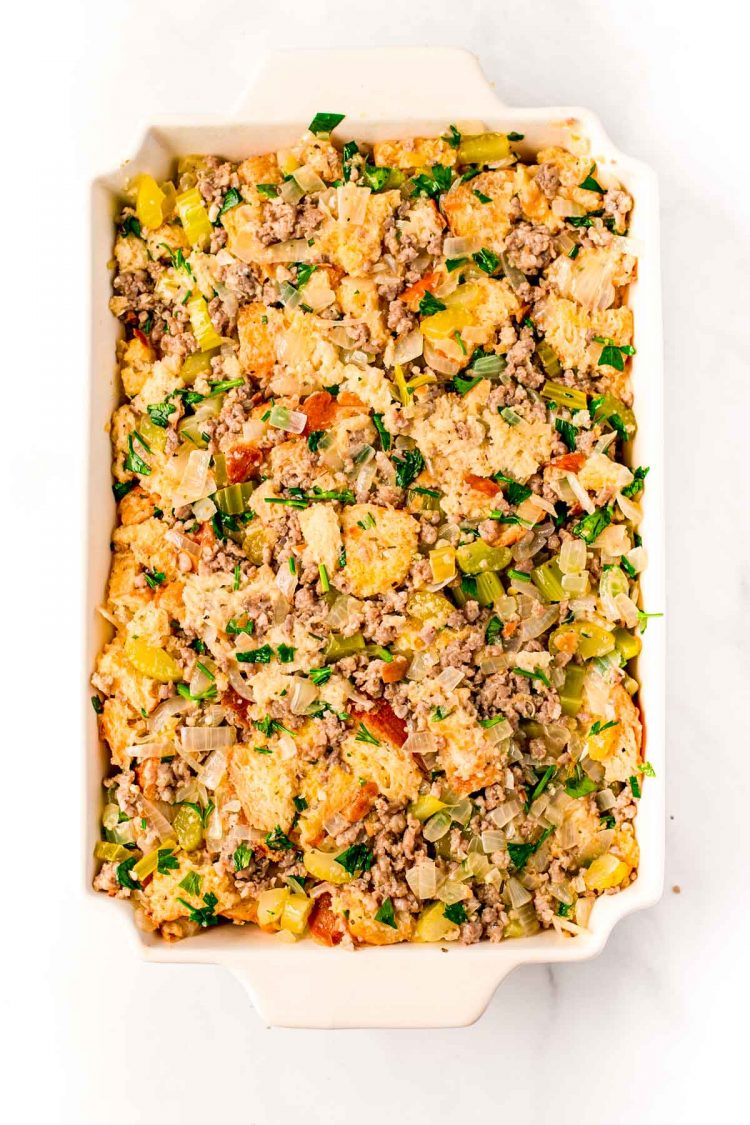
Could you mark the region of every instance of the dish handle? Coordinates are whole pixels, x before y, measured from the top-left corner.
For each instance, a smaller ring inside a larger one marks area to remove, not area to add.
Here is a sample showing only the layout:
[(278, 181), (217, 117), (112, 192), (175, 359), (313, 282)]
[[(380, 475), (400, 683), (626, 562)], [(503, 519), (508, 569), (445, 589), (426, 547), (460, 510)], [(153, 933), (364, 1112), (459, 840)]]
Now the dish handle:
[(275, 966), (254, 964), (251, 957), (221, 962), (239, 979), (261, 1019), (269, 1026), (328, 1029), (353, 1028), (433, 1028), (468, 1026), (481, 1016), (502, 980), (517, 966), (516, 959), (499, 964), (484, 956), (466, 956), (467, 950), (442, 950), (436, 947), (414, 946), (406, 964), (388, 957), (389, 949), (362, 949), (352, 953), (316, 948), (306, 957), (299, 945), (289, 957), (276, 960)]
[(338, 50), (274, 51), (265, 56), (260, 68), (234, 111), (237, 121), (288, 122), (296, 117), (308, 120), (316, 111), (345, 112), (353, 131), (359, 123), (413, 120), (475, 120), (484, 113), (491, 117), (506, 108), (483, 73), (477, 57), (470, 51), (459, 48), (394, 47)]

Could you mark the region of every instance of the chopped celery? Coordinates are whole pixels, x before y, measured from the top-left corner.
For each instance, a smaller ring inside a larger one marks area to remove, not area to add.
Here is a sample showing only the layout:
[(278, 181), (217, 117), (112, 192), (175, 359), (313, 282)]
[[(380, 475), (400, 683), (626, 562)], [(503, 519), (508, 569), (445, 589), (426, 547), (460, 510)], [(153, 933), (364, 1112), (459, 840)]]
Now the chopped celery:
[(323, 654), (324, 660), (328, 663), (337, 661), (365, 650), (366, 645), (362, 633), (357, 633), (347, 637), (340, 634), (332, 633)]
[(237, 515), (242, 514), (246, 511), (247, 501), (255, 488), (252, 482), (245, 482), (241, 484), (231, 484), (220, 489), (212, 496), (219, 511), (227, 515)]
[(559, 602), (565, 599), (566, 594), (562, 586), (562, 573), (556, 561), (551, 560), (532, 569), (531, 574), (532, 581), (548, 602)]
[(214, 475), (217, 485), (221, 488), (225, 487), (229, 484), (229, 480), (226, 467), (226, 456), (221, 453), (215, 453), (213, 459), (213, 463)]
[(550, 638), (550, 651), (576, 651), (584, 660), (604, 656), (612, 651), (615, 646), (613, 633), (608, 629), (593, 622), (587, 621), (575, 621), (568, 624), (561, 626), (553, 632)]
[(151, 449), (155, 448), (162, 453), (165, 449), (167, 438), (167, 433), (165, 428), (157, 426), (147, 414), (140, 417), (138, 421), (138, 431)]
[(203, 352), (220, 346), (222, 342), (221, 336), (217, 333), (212, 324), (205, 298), (200, 295), (192, 296), (187, 302), (186, 306), (190, 319), (193, 332), (199, 347)]
[(582, 705), (582, 697), (585, 669), (579, 665), (570, 664), (566, 667), (564, 684), (560, 692), (560, 700), (563, 713), (568, 716), (573, 717), (577, 715)]
[(163, 221), (163, 204), (166, 196), (153, 178), (146, 174), (138, 176), (136, 183), (136, 215), (142, 226), (154, 230), (161, 226)]
[(594, 421), (607, 420), (613, 428), (619, 432), (623, 438), (632, 439), (636, 432), (637, 428), (636, 420), (632, 410), (619, 399), (608, 393), (591, 400), (591, 414)]
[(495, 572), (485, 572), (478, 575), (476, 579), (477, 599), (480, 605), (484, 607), (491, 605), (504, 596), (504, 590), (500, 581)]
[(192, 851), (199, 847), (203, 839), (203, 823), (201, 813), (192, 805), (182, 803), (173, 823), (173, 827), (179, 844), (185, 851)]
[(629, 661), (638, 655), (642, 648), (642, 641), (638, 635), (622, 628), (615, 628), (614, 635), (615, 646), (625, 662)]
[(559, 378), (562, 374), (562, 368), (560, 362), (556, 353), (547, 340), (543, 339), (536, 345), (536, 350), (546, 375), (551, 380)]
[(208, 374), (211, 370), (211, 361), (214, 356), (218, 354), (218, 347), (207, 350), (195, 352), (186, 357), (182, 365), (180, 376), (184, 383), (192, 384), (199, 374)]
[(588, 401), (585, 392), (569, 387), (564, 384), (547, 380), (544, 385), (541, 392), (542, 397), (569, 408), (573, 412), (586, 409)]
[(486, 164), (505, 160), (511, 153), (510, 145), (507, 134), (494, 132), (488, 132), (474, 135), (463, 136), (457, 151), (457, 163), (462, 164)]
[(265, 548), (268, 543), (268, 534), (262, 524), (256, 523), (250, 527), (243, 538), (242, 547), (249, 561), (255, 566), (262, 566), (264, 559), (264, 552)]
[(98, 841), (95, 846), (94, 854), (96, 858), (108, 862), (118, 862), (133, 857), (137, 853), (121, 844), (102, 841)]
[(176, 196), (175, 206), (186, 235), (191, 246), (204, 246), (211, 236), (213, 228), (201, 195), (197, 188), (193, 188)]
[(459, 566), (465, 574), (475, 575), (488, 571), (497, 571), (505, 568), (511, 560), (511, 551), (505, 547), (492, 547), (479, 539), (457, 548), (456, 555)]

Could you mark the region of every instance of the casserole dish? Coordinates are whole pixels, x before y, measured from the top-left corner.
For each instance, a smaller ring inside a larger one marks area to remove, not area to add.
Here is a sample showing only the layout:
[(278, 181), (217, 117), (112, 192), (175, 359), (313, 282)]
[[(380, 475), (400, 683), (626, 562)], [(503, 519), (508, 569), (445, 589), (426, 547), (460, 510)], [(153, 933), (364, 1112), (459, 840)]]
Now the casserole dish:
[[(663, 604), (661, 533), (661, 405), (657, 206), (655, 181), (648, 169), (616, 152), (593, 116), (580, 110), (510, 110), (496, 99), (472, 56), (460, 51), (398, 50), (363, 53), (333, 52), (271, 57), (232, 121), (164, 124), (148, 129), (130, 166), (94, 181), (92, 204), (92, 364), (89, 519), (91, 535), (86, 613), (87, 673), (105, 637), (96, 609), (105, 587), (114, 507), (108, 487), (109, 442), (104, 427), (118, 397), (115, 381), (102, 375), (113, 367), (117, 326), (108, 309), (107, 264), (111, 256), (111, 226), (118, 197), (134, 172), (144, 170), (163, 178), (176, 156), (186, 152), (216, 152), (233, 159), (291, 143), (317, 107), (346, 111), (348, 131), (367, 141), (439, 133), (450, 119), (465, 128), (523, 131), (522, 153), (557, 143), (588, 152), (602, 169), (611, 169), (637, 202), (630, 234), (644, 245), (638, 280), (631, 292), (638, 350), (632, 373), (636, 412), (640, 421), (632, 459), (651, 466), (652, 474), (642, 528), (651, 560), (643, 580), (644, 602), (652, 608)], [(286, 947), (264, 933), (223, 927), (172, 947), (147, 934), (137, 937), (144, 957), (151, 960), (221, 963), (238, 974), (267, 1022), (290, 1026), (448, 1026), (469, 1023), (479, 1015), (502, 977), (521, 962), (574, 960), (598, 953), (618, 917), (654, 902), (661, 889), (663, 857), (663, 660), (660, 630), (652, 626), (640, 656), (641, 705), (648, 732), (648, 754), (658, 778), (646, 786), (637, 823), (642, 856), (638, 880), (617, 896), (605, 896), (596, 903), (588, 932), (571, 940), (550, 932), (505, 943), (454, 948), (436, 964), (441, 947), (407, 946), (361, 949), (354, 957), (305, 942)], [(99, 812), (101, 767), (93, 718), (88, 716), (89, 742), (87, 852), (95, 836), (94, 821)], [(439, 74), (449, 72), (458, 79), (449, 96), (439, 91)], [(292, 65), (297, 76), (300, 93), (288, 92), (284, 77)], [(410, 86), (398, 85), (408, 73)]]

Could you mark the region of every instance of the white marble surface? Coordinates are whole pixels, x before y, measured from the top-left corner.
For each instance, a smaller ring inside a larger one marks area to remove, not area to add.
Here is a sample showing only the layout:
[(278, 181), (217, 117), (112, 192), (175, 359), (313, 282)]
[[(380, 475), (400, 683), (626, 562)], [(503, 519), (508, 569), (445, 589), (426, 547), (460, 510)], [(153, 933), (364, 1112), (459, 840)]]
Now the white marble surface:
[[(22, 548), (3, 555), (5, 690), (3, 730), (4, 934), (11, 939), (3, 990), (10, 1065), (2, 1090), (7, 1120), (89, 1125), (177, 1125), (206, 1120), (288, 1125), (300, 1119), (323, 1123), (482, 1120), (597, 1123), (728, 1120), (745, 1112), (747, 861), (739, 839), (747, 830), (747, 729), (738, 716), (748, 701), (749, 613), (747, 281), (750, 262), (746, 195), (750, 168), (745, 107), (747, 18), (740, 5), (603, 0), (503, 0), (252, 3), (236, 1), (69, 3), (27, 6), (7, 32), (2, 74), (6, 153), (22, 176), (3, 175), (4, 405), (2, 430), (4, 535)], [(110, 956), (117, 931), (109, 917), (82, 904), (77, 887), (76, 723), (81, 464), (85, 329), (81, 298), (85, 267), (83, 178), (92, 159), (120, 157), (122, 132), (150, 114), (212, 112), (232, 104), (265, 46), (460, 44), (476, 50), (505, 100), (518, 104), (583, 104), (598, 111), (616, 142), (658, 169), (662, 189), (669, 497), (669, 775), (667, 889), (660, 905), (621, 924), (596, 962), (522, 969), (505, 981), (478, 1025), (463, 1031), (294, 1032), (264, 1029), (237, 983), (218, 968), (148, 966)], [(43, 760), (42, 780), (26, 765), (32, 754)]]

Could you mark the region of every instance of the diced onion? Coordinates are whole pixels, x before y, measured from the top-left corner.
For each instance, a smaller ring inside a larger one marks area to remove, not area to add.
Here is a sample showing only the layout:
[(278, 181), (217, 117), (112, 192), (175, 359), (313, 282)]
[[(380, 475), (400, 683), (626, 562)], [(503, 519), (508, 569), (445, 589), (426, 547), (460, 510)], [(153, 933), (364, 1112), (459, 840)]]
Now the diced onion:
[(134, 798), (141, 814), (158, 835), (161, 841), (168, 839), (173, 836), (173, 829), (171, 824), (161, 812), (155, 804), (149, 801), (142, 793), (138, 792), (134, 794)]
[(435, 662), (434, 658), (427, 651), (422, 651), (415, 654), (410, 664), (406, 674), (406, 678), (412, 681), (421, 681), (429, 674)]
[(638, 525), (642, 518), (642, 512), (640, 506), (619, 492), (616, 497), (617, 503), (626, 519), (630, 520), (633, 524)]
[(551, 605), (542, 611), (542, 613), (529, 617), (522, 621), (519, 633), (521, 640), (526, 641), (533, 639), (539, 636), (557, 622), (559, 614), (559, 609), (557, 605)]
[(511, 905), (515, 910), (531, 902), (532, 896), (528, 890), (515, 878), (511, 877), (507, 883), (507, 888), (511, 902)]
[(339, 594), (334, 600), (330, 608), (326, 618), (327, 625), (334, 631), (338, 631), (348, 622), (353, 600), (349, 595), (343, 594)]
[(626, 526), (622, 524), (611, 524), (603, 530), (594, 542), (594, 548), (611, 557), (618, 557), (630, 550), (632, 544)]
[(577, 477), (574, 473), (568, 472), (565, 475), (571, 490), (581, 506), (588, 514), (593, 514), (596, 509), (587, 492), (583, 487)]
[(365, 221), (368, 201), (371, 191), (370, 187), (360, 187), (353, 183), (347, 183), (337, 188), (338, 221), (340, 225), (362, 225)]
[(628, 595), (621, 593), (616, 596), (614, 600), (615, 605), (620, 616), (628, 628), (634, 628), (638, 623), (638, 609), (634, 602)]
[(647, 551), (641, 546), (635, 547), (627, 552), (625, 557), (630, 564), (637, 573), (641, 573), (646, 569), (647, 563)]
[(201, 522), (206, 522), (212, 519), (216, 511), (216, 507), (213, 501), (209, 497), (205, 497), (195, 502), (193, 506), (193, 512), (197, 520)]
[(504, 850), (506, 841), (504, 834), (498, 830), (487, 830), (481, 833), (482, 846), (486, 854), (490, 854), (496, 851)]
[(175, 695), (159, 704), (149, 717), (147, 727), (151, 734), (157, 733), (169, 719), (190, 709), (194, 706), (192, 701), (179, 695)]
[(284, 597), (288, 601), (290, 601), (298, 584), (298, 580), (296, 572), (292, 572), (289, 567), (288, 561), (284, 560), (280, 565), (275, 578), (276, 585)]
[(506, 670), (508, 666), (507, 657), (503, 654), (496, 654), (498, 655), (483, 656), (479, 663), (479, 667), (482, 673), (486, 676), (502, 672)]
[(442, 838), (449, 832), (452, 820), (451, 813), (447, 810), (440, 810), (426, 821), (423, 830), (423, 835), (427, 841), (433, 843)]
[(282, 201), (293, 205), (299, 202), (305, 192), (303, 190), (293, 177), (282, 183), (279, 187), (279, 191), (278, 196)]
[[(219, 746), (211, 752), (199, 775), (200, 781), (205, 785), (207, 790), (215, 790), (224, 776), (227, 766), (227, 756), (225, 748)], [(233, 728), (218, 728), (219, 730), (230, 729), (234, 733)]]
[(277, 404), (271, 408), (268, 420), (268, 424), (275, 428), (288, 432), (296, 434), (301, 434), (305, 428), (307, 421), (307, 416), (303, 413), (299, 411), (290, 410), (283, 406)]
[(445, 879), (436, 890), (436, 898), (448, 905), (464, 900), (472, 895), (470, 889), (465, 885), (455, 879)]
[(308, 262), (314, 260), (317, 255), (317, 251), (309, 245), (307, 239), (294, 239), (270, 246), (265, 249), (263, 255), (263, 260), (270, 262), (297, 262), (301, 261)]
[(415, 896), (421, 899), (431, 899), (435, 897), (437, 886), (437, 870), (433, 860), (426, 859), (420, 861), (406, 871), (405, 876), (407, 883)]
[(443, 249), (443, 253), (446, 258), (451, 259), (468, 256), (480, 250), (481, 248), (481, 241), (475, 237), (460, 237), (448, 237), (444, 240)]
[(436, 748), (435, 739), (432, 733), (428, 732), (417, 732), (409, 735), (403, 745), (402, 750), (405, 754), (417, 754), (422, 755), (434, 753)]
[(182, 747), (189, 753), (203, 753), (230, 746), (235, 742), (236, 734), (234, 727), (225, 726), (221, 727), (182, 727), (180, 731)]
[(306, 164), (292, 172), (292, 176), (302, 191), (307, 194), (326, 190), (326, 184), (312, 167)]
[(245, 680), (239, 668), (236, 664), (230, 664), (227, 675), (230, 683), (235, 692), (244, 700), (254, 702), (254, 695), (250, 686)]
[(587, 560), (587, 550), (586, 543), (580, 538), (568, 538), (562, 544), (559, 556), (559, 566), (563, 574), (579, 573), (585, 569)]
[(126, 748), (125, 754), (130, 757), (139, 760), (150, 758), (158, 758), (172, 754), (174, 748), (170, 742), (164, 741), (149, 740), (145, 742), (134, 744)]
[(423, 353), (426, 364), (435, 371), (450, 376), (455, 376), (461, 368), (461, 360), (449, 357), (444, 353), (430, 340), (425, 338), (423, 346)]
[(290, 700), (290, 709), (293, 715), (304, 715), (310, 706), (318, 696), (318, 692), (316, 687), (310, 680), (299, 677), (295, 677), (294, 684)]
[(173, 506), (177, 508), (200, 499), (213, 489), (207, 484), (211, 455), (207, 450), (194, 449), (189, 453), (186, 467), (173, 499)]
[(436, 683), (444, 690), (450, 692), (454, 690), (464, 677), (464, 673), (460, 669), (453, 667), (447, 667), (436, 677)]
[(397, 364), (402, 365), (410, 362), (418, 358), (423, 354), (424, 338), (420, 330), (417, 328), (401, 336), (398, 340), (394, 348), (392, 361), (393, 365)]
[(522, 806), (517, 797), (513, 797), (489, 812), (487, 816), (497, 827), (501, 829), (507, 826), (521, 810)]

